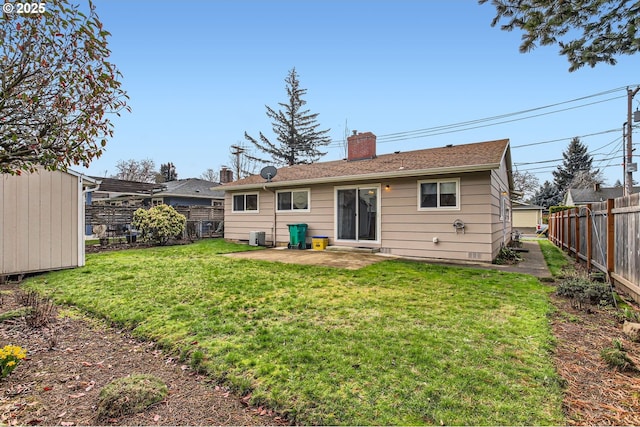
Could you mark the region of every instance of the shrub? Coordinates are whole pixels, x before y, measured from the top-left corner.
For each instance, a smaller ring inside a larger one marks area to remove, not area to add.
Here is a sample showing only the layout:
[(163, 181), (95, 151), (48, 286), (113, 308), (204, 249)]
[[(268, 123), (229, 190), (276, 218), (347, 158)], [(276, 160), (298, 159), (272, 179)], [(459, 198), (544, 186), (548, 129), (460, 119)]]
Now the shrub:
[(167, 386), (158, 378), (151, 375), (139, 374), (117, 379), (108, 384), (100, 391), (97, 412), (98, 418), (115, 418), (124, 415), (133, 414), (143, 411), (150, 406), (164, 399), (168, 392)]
[(25, 350), (18, 346), (10, 345), (6, 345), (0, 349), (0, 378), (5, 378), (16, 368), (20, 361), (26, 357), (26, 350)]
[(626, 351), (623, 346), (620, 340), (614, 338), (613, 343), (613, 347), (607, 348), (601, 350), (601, 356), (607, 363), (611, 368), (619, 369), (621, 371), (630, 370), (634, 370), (635, 366), (632, 360), (627, 356)]
[(592, 281), (587, 278), (577, 277), (571, 277), (561, 281), (557, 287), (556, 294), (562, 296), (572, 299), (573, 306), (581, 309), (584, 304), (608, 306), (615, 303), (613, 294), (608, 284)]
[(186, 223), (186, 217), (178, 212), (172, 207), (167, 205), (162, 204), (153, 207), (147, 210), (141, 208), (135, 211), (133, 217), (132, 225), (140, 231), (142, 240), (157, 242), (157, 244), (164, 245), (171, 239), (182, 234), (185, 229)]
[(505, 246), (503, 246), (500, 250), (493, 263), (498, 265), (509, 264), (515, 264), (522, 261), (522, 257), (520, 257), (518, 253), (510, 248)]

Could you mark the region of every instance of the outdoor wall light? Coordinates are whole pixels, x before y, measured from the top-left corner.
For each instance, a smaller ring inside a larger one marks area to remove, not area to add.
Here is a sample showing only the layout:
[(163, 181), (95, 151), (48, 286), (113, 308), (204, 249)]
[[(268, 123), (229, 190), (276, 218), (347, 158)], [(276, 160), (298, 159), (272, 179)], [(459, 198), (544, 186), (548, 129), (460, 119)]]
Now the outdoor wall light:
[(386, 184), (388, 185), (385, 185), (385, 191), (390, 191), (390, 185)]

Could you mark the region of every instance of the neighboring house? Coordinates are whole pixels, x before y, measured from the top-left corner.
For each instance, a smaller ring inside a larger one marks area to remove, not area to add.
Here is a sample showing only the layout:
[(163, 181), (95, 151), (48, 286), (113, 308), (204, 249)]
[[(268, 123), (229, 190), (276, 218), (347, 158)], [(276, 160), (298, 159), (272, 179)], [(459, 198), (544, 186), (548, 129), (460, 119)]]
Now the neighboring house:
[(512, 227), (516, 229), (524, 229), (531, 228), (535, 229), (537, 224), (542, 224), (543, 212), (544, 208), (541, 206), (533, 205), (518, 201), (512, 201)]
[(150, 199), (151, 205), (161, 204), (163, 203), (172, 206), (223, 206), (224, 202), (224, 191), (216, 189), (220, 184), (196, 178), (180, 179), (163, 183), (164, 189), (154, 194)]
[(258, 175), (222, 185), (225, 192), (225, 239), (245, 242), (253, 231), (263, 231), (267, 241), (274, 245), (286, 245), (290, 240), (288, 224), (308, 224), (307, 243), (314, 236), (328, 236), (330, 245), (369, 248), (393, 255), (464, 260), (492, 261), (511, 237), (510, 194), (512, 186), (510, 149), (508, 139), (380, 155), (376, 156), (376, 136), (369, 132), (355, 134), (348, 138), (348, 159), (278, 168), (276, 176), (269, 181)]
[(162, 190), (164, 186), (163, 184), (149, 183), (109, 178), (91, 177), (100, 183), (99, 188), (91, 194), (88, 204), (100, 204), (116, 206), (141, 205), (143, 200)]
[[(564, 206), (583, 206), (592, 203), (600, 202), (621, 197), (624, 195), (624, 187), (603, 187), (597, 183), (593, 187), (581, 189), (570, 189), (566, 192), (564, 200)], [(640, 192), (640, 187), (633, 187), (633, 193), (636, 193)]]
[(40, 168), (34, 173), (24, 173), (14, 176), (7, 174), (0, 175), (0, 277), (7, 276), (77, 267), (85, 264), (84, 218), (85, 196), (98, 184), (95, 180), (72, 171), (50, 171)]
[(121, 180), (112, 178), (94, 178), (100, 181), (100, 186), (93, 196), (93, 202), (115, 206), (148, 206), (160, 204), (165, 204), (173, 206), (222, 206), (224, 201), (224, 192), (214, 188), (221, 184), (195, 178), (184, 179), (160, 183), (147, 183)]

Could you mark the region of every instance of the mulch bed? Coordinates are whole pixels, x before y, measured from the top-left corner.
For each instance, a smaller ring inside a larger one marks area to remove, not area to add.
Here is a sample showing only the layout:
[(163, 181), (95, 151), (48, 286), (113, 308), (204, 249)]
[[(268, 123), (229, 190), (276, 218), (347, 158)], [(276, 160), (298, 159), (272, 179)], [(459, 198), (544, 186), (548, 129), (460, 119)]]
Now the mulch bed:
[(602, 349), (611, 348), (614, 339), (619, 339), (627, 352), (627, 356), (640, 368), (640, 344), (629, 340), (622, 331), (622, 326), (608, 309), (590, 307), (586, 310), (575, 310), (568, 299), (553, 297), (554, 303), (558, 309), (552, 322), (556, 343), (555, 361), (558, 373), (566, 382), (564, 408), (570, 425), (640, 425), (640, 374), (637, 370), (621, 372), (609, 367), (600, 355)]
[[(241, 396), (236, 396), (227, 389), (196, 373), (159, 349), (151, 342), (144, 342), (134, 339), (125, 331), (114, 329), (86, 319), (64, 317), (47, 326), (35, 329), (27, 326), (23, 317), (0, 322), (0, 344), (10, 343), (28, 349), (28, 356), (10, 376), (0, 381), (0, 424), (5, 425), (232, 425), (286, 425), (286, 421), (267, 408), (251, 408)], [(565, 383), (564, 407), (569, 425), (640, 425), (640, 375), (637, 371), (619, 372), (608, 367), (599, 354), (601, 349), (611, 347), (613, 339), (619, 339), (636, 365), (640, 367), (640, 344), (628, 340), (622, 332), (621, 324), (607, 309), (576, 310), (567, 299), (552, 297), (557, 309), (551, 321), (556, 340), (555, 364)], [(99, 390), (113, 380), (133, 373), (146, 373), (156, 375), (168, 385), (170, 395), (161, 402), (141, 413), (107, 420), (97, 420), (95, 414)], [(20, 306), (12, 294), (19, 290), (18, 284), (1, 284), (0, 315)]]

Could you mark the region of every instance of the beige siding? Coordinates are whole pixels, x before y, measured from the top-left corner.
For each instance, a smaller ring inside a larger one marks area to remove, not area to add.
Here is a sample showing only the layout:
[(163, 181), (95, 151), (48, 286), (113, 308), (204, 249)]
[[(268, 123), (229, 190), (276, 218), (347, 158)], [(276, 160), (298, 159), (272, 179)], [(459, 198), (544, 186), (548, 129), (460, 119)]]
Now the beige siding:
[(491, 171), (491, 214), (493, 230), (492, 231), (492, 254), (491, 258), (494, 259), (498, 254), (501, 248), (510, 241), (512, 225), (511, 222), (511, 215), (501, 219), (501, 199), (504, 199), (506, 207), (511, 211), (510, 191), (506, 161), (503, 159), (499, 169)]
[(514, 228), (535, 228), (537, 224), (542, 223), (542, 215), (540, 209), (519, 209), (512, 212), (513, 217), (512, 224)]
[[(310, 187), (310, 212), (303, 212), (274, 214), (273, 193), (262, 189), (259, 193), (259, 213), (232, 213), (232, 192), (227, 192), (225, 199), (225, 239), (247, 241), (250, 231), (264, 231), (269, 245), (273, 238), (273, 223), (276, 227), (277, 244), (282, 245), (289, 241), (288, 223), (305, 223), (309, 225), (308, 242), (313, 235), (329, 236), (329, 245), (374, 247), (392, 255), (467, 260), (492, 261), (498, 251), (494, 248), (497, 236), (502, 238), (502, 223), (499, 219), (501, 186), (508, 192), (506, 173), (486, 171), (447, 176), (437, 176), (438, 179), (460, 178), (460, 209), (423, 211), (418, 209), (418, 178), (402, 178), (358, 183), (359, 188), (374, 185), (380, 187), (381, 214), (380, 242), (354, 241), (335, 242), (335, 189), (344, 185), (323, 184)], [(456, 230), (453, 226), (455, 219), (465, 222), (464, 232)]]
[(18, 176), (2, 175), (0, 185), (0, 275), (7, 275), (74, 267), (78, 265), (79, 220), (78, 215), (78, 177), (67, 173), (40, 170), (36, 173)]

